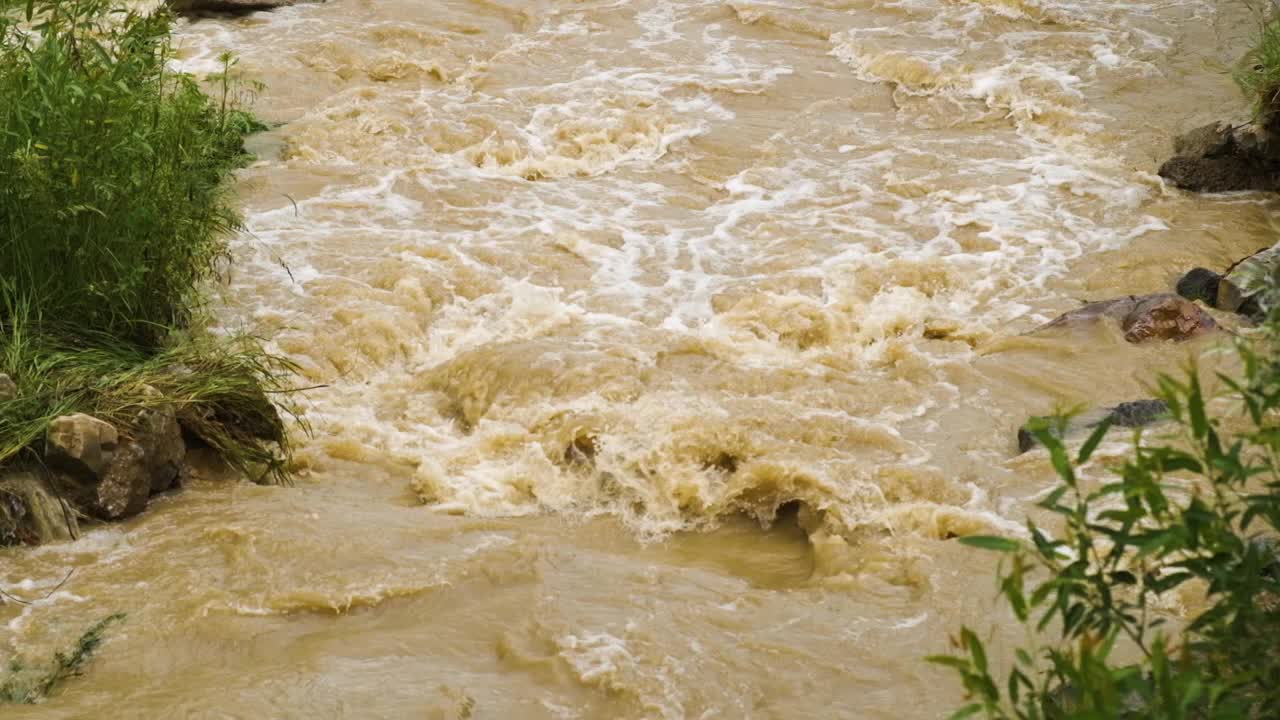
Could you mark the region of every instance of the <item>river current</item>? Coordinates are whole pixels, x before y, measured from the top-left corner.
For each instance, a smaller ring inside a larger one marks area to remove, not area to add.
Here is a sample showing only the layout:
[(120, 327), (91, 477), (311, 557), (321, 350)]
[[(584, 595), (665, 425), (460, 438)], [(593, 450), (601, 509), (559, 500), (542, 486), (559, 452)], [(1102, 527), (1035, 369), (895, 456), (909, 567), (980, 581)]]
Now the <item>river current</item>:
[[(9, 718), (923, 719), (945, 717), (962, 698), (952, 676), (923, 662), (964, 622), (982, 630), (999, 656), (1021, 637), (995, 600), (992, 559), (953, 542), (965, 533), (1015, 533), (1053, 475), (1042, 451), (1018, 456), (1014, 432), (1029, 415), (1143, 398), (1157, 371), (1172, 371), (1213, 344), (1132, 346), (1111, 326), (1023, 334), (1082, 301), (1166, 290), (1191, 265), (1218, 267), (1273, 241), (1267, 204), (1255, 196), (1195, 197), (1165, 187), (1154, 173), (1176, 132), (1245, 111), (1226, 71), (1247, 46), (1257, 18), (1237, 0), (334, 0), (240, 18), (182, 21), (177, 35), (185, 70), (209, 74), (229, 49), (248, 78), (263, 83), (253, 107), (278, 127), (251, 140), (258, 159), (238, 181), (247, 223), (220, 299), (219, 326), (256, 333), (301, 366), (310, 436), (300, 435), (294, 487), (235, 484), (208, 467), (190, 487), (122, 526), (95, 527), (74, 543), (0, 552), (0, 585), (37, 603), (0, 605), (0, 642), (8, 651), (43, 656), (110, 611), (130, 614), (86, 675), (40, 708), (4, 710)], [(1126, 440), (1116, 436), (1101, 454), (1120, 457)]]

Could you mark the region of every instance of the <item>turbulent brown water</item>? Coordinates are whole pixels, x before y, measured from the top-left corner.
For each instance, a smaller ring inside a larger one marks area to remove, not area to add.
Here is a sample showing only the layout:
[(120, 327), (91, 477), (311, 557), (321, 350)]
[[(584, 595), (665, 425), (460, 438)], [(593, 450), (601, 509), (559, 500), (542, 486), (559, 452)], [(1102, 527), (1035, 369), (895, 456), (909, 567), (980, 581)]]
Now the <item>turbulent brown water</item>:
[(1021, 334), (1082, 300), (1164, 290), (1193, 263), (1216, 267), (1271, 241), (1266, 204), (1254, 196), (1195, 198), (1164, 188), (1153, 172), (1175, 132), (1243, 110), (1224, 68), (1246, 47), (1253, 20), (1243, 2), (1070, 0), (578, 0), (334, 0), (246, 18), (197, 20), (179, 27), (187, 69), (210, 73), (224, 49), (265, 86), (255, 107), (282, 127), (254, 140), (261, 160), (241, 175), (249, 230), (240, 237), (221, 322), (263, 334), (303, 367), (311, 438), (300, 438), (299, 481), (289, 489), (203, 480), (127, 525), (95, 528), (75, 543), (0, 553), (0, 585), (39, 599), (74, 569), (67, 583), (33, 606), (0, 605), (4, 650), (44, 655), (109, 611), (130, 613), (88, 675), (42, 707), (4, 710), (6, 718), (938, 718), (955, 708), (960, 694), (951, 676), (922, 662), (963, 622), (991, 632), (998, 652), (1017, 636), (993, 601), (990, 558), (956, 547), (955, 534), (1014, 531), (1051, 476), (1043, 453), (1015, 457), (1014, 429), (1029, 415), (1076, 403), (1103, 404), (1143, 397), (1145, 383), (1208, 345), (1132, 347), (1107, 326), (1033, 338)]

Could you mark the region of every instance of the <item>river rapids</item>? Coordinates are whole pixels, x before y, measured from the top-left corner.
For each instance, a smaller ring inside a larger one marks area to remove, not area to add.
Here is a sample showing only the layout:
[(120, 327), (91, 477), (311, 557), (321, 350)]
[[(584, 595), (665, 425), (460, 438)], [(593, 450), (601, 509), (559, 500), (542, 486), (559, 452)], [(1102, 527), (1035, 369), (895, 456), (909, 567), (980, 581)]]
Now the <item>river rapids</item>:
[[(217, 311), (220, 328), (253, 331), (300, 366), (310, 436), (298, 435), (297, 484), (270, 488), (226, 481), (215, 469), (129, 524), (95, 528), (73, 543), (0, 552), (0, 584), (37, 603), (0, 605), (0, 641), (8, 652), (44, 656), (111, 611), (130, 614), (86, 675), (41, 707), (4, 709), (5, 718), (854, 719), (944, 718), (962, 699), (952, 676), (923, 662), (964, 622), (982, 630), (1002, 654), (1021, 638), (995, 599), (992, 559), (953, 542), (970, 532), (1014, 534), (1054, 476), (1043, 451), (1017, 455), (1014, 432), (1029, 415), (1143, 398), (1157, 371), (1175, 369), (1216, 341), (1133, 347), (1108, 325), (1028, 336), (1023, 333), (1083, 301), (1165, 290), (1189, 266), (1219, 267), (1272, 241), (1268, 202), (1255, 196), (1193, 197), (1165, 187), (1154, 173), (1176, 133), (1245, 109), (1226, 71), (1247, 46), (1257, 18), (1238, 0), (335, 0), (242, 17), (183, 20), (177, 32), (184, 70), (217, 73), (224, 50), (237, 54), (259, 115), (280, 125), (250, 142), (259, 159), (238, 180), (247, 221)], [(1101, 453), (1123, 454), (1123, 436)]]

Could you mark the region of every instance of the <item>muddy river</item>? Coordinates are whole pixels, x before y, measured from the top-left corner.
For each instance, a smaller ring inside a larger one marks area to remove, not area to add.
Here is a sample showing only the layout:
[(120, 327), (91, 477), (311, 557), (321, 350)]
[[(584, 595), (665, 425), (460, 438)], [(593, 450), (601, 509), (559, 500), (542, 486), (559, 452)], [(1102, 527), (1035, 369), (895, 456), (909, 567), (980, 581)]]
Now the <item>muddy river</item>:
[[(260, 88), (255, 109), (279, 127), (252, 140), (260, 159), (239, 177), (247, 223), (217, 313), (220, 327), (253, 331), (300, 365), (310, 437), (299, 434), (298, 479), (291, 488), (234, 483), (212, 470), (126, 525), (94, 527), (73, 543), (0, 552), (0, 585), (38, 603), (0, 605), (0, 648), (45, 656), (103, 614), (129, 613), (88, 673), (41, 707), (4, 709), (4, 718), (923, 719), (945, 717), (961, 700), (953, 677), (924, 663), (963, 622), (979, 628), (1003, 654), (1020, 636), (994, 598), (991, 559), (952, 540), (967, 533), (1014, 533), (1053, 478), (1043, 451), (1018, 455), (1013, 433), (1029, 414), (1143, 398), (1157, 371), (1175, 369), (1216, 341), (1132, 347), (1112, 325), (1027, 336), (1026, 331), (1085, 300), (1167, 290), (1188, 266), (1218, 267), (1272, 241), (1268, 205), (1257, 196), (1195, 197), (1165, 187), (1154, 173), (1178, 131), (1245, 111), (1226, 70), (1247, 45), (1256, 18), (1237, 0), (334, 0), (240, 18), (182, 21), (178, 36), (186, 69), (206, 74), (229, 49)], [(1126, 438), (1114, 436), (1102, 455), (1122, 455)]]

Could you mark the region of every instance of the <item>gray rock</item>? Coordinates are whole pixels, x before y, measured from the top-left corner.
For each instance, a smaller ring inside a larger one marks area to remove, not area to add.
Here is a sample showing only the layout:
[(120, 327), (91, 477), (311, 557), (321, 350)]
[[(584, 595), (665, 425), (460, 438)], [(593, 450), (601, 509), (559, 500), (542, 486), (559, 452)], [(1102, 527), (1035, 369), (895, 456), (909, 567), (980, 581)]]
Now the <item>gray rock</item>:
[(54, 419), (47, 432), (45, 455), (46, 461), (51, 467), (87, 480), (96, 477), (107, 469), (117, 448), (119, 437), (116, 428), (110, 424), (86, 414), (75, 414)]
[(152, 476), (149, 471), (147, 453), (141, 445), (133, 442), (126, 442), (115, 452), (111, 463), (93, 489), (91, 501), (85, 509), (96, 517), (105, 520), (119, 520), (138, 514), (146, 508), (152, 487)]
[(1213, 157), (1219, 157), (1229, 154), (1234, 147), (1235, 139), (1232, 126), (1224, 122), (1215, 122), (1194, 129), (1174, 138), (1174, 147), (1176, 155), (1208, 158)]
[[(1122, 427), (1141, 427), (1161, 421), (1168, 416), (1169, 409), (1166, 403), (1154, 398), (1121, 403), (1115, 406), (1101, 408), (1072, 417), (1067, 426), (1065, 436), (1069, 437), (1089, 432), (1105, 421), (1110, 420), (1112, 425)], [(1026, 452), (1040, 443), (1028, 430), (1029, 422), (1018, 430), (1017, 437), (1019, 452)], [(1032, 418), (1032, 420), (1042, 420), (1045, 418)]]
[(1219, 282), (1218, 291), (1214, 307), (1225, 311), (1249, 313), (1249, 301), (1258, 299), (1272, 281), (1280, 267), (1280, 243), (1259, 251), (1236, 262), (1224, 274)]
[(177, 480), (186, 454), (186, 448), (174, 409), (157, 390), (147, 389), (145, 393), (146, 403), (138, 412), (128, 437), (122, 439), (114, 426), (85, 414), (59, 417), (51, 424), (46, 442), (46, 462), (54, 471), (53, 482), (60, 492), (84, 513), (103, 520), (116, 520), (132, 516), (144, 510), (151, 495), (172, 488)]
[(0, 402), (6, 402), (15, 399), (18, 394), (18, 388), (12, 379), (6, 374), (0, 374)]
[(186, 447), (174, 407), (163, 399), (162, 393), (148, 386), (145, 390), (146, 397), (156, 403), (140, 410), (136, 419), (137, 434), (136, 441), (146, 454), (146, 467), (151, 479), (151, 494), (163, 492), (172, 488), (179, 475), (186, 453)]
[(1247, 159), (1235, 155), (1217, 158), (1174, 157), (1160, 167), (1158, 174), (1176, 187), (1193, 192), (1214, 193), (1249, 191), (1274, 191), (1280, 189), (1280, 170), (1259, 165)]
[[(1112, 424), (1123, 427), (1138, 427), (1148, 425), (1168, 417), (1169, 407), (1164, 401), (1153, 399), (1145, 399), (1135, 401), (1125, 402), (1108, 409), (1107, 418), (1111, 420)], [(1099, 423), (1095, 423), (1089, 427), (1095, 426)]]
[(76, 514), (64, 501), (57, 497), (42, 477), (29, 471), (0, 476), (0, 546), (20, 544), (37, 544), (74, 539), (78, 534)]

